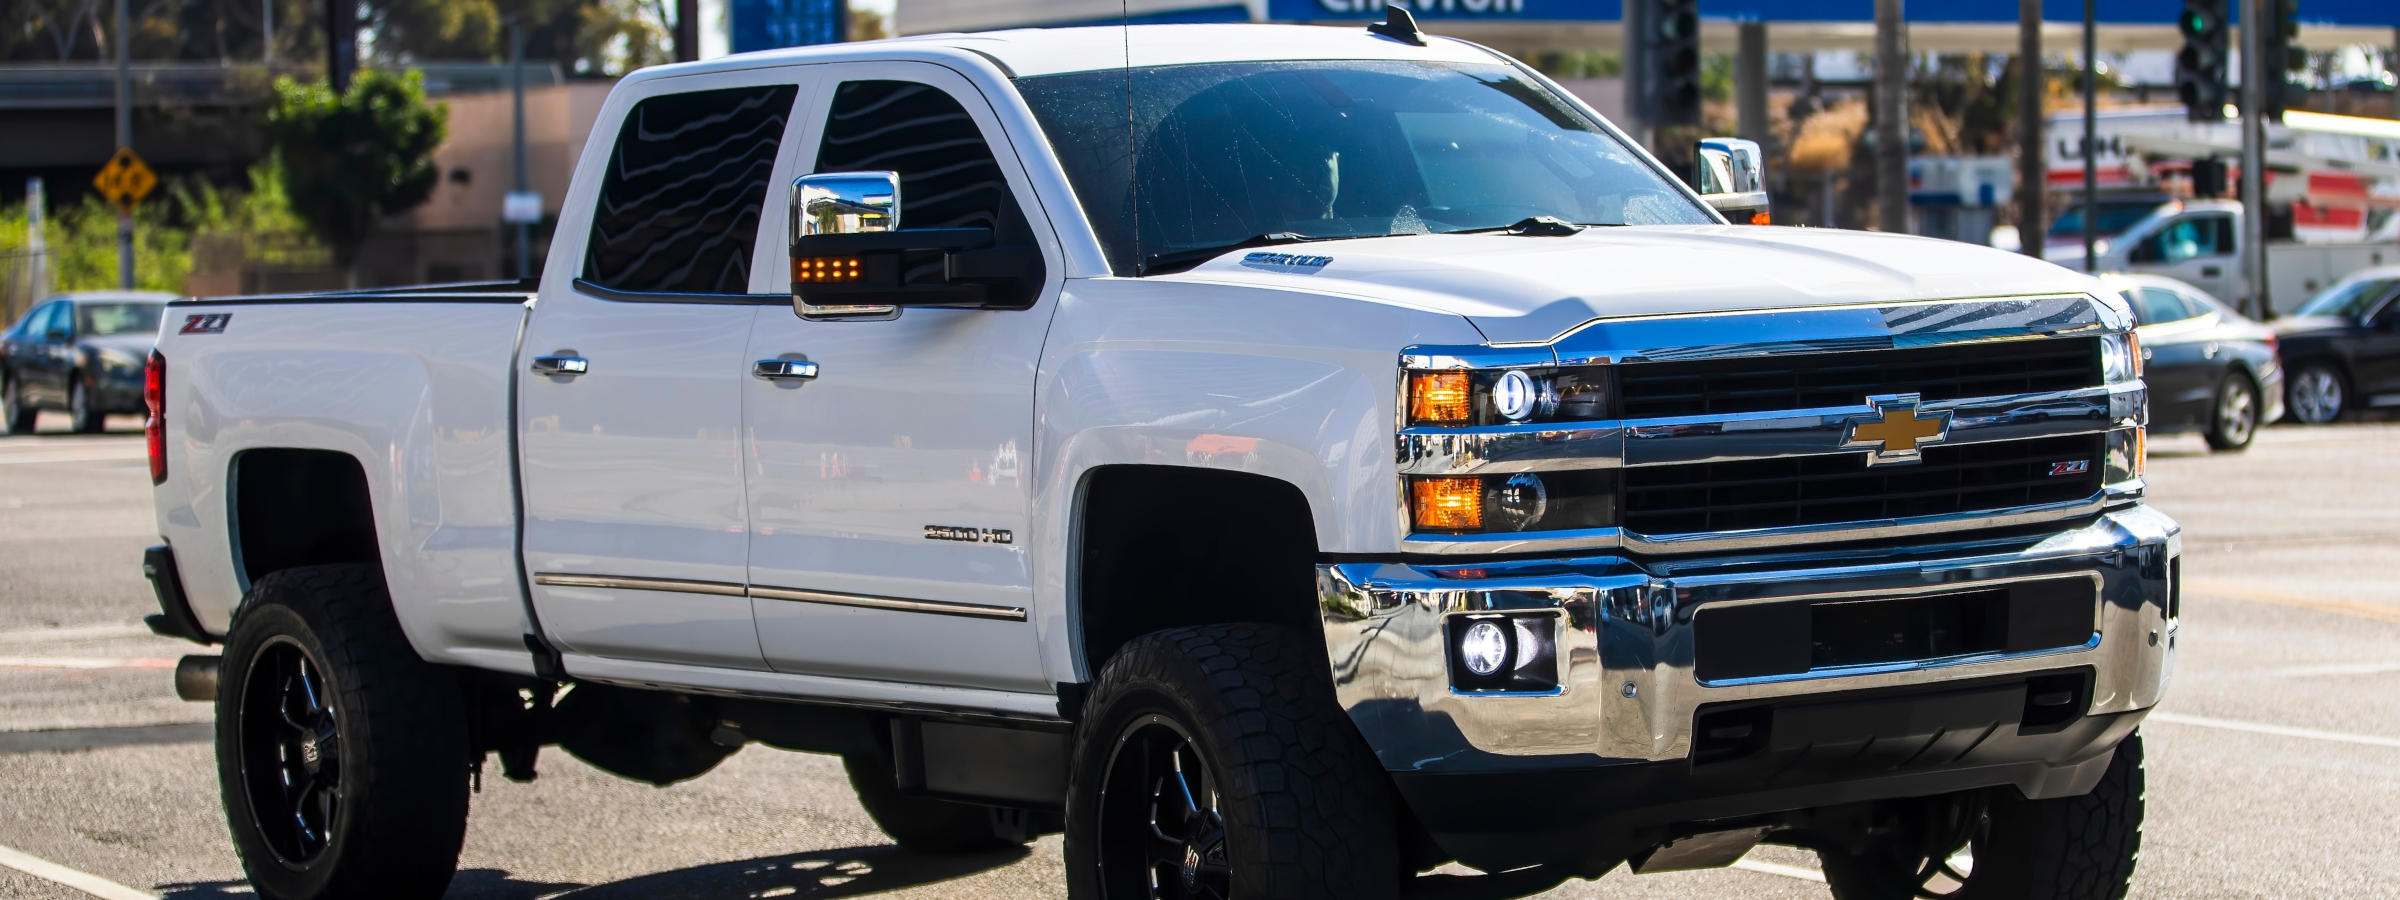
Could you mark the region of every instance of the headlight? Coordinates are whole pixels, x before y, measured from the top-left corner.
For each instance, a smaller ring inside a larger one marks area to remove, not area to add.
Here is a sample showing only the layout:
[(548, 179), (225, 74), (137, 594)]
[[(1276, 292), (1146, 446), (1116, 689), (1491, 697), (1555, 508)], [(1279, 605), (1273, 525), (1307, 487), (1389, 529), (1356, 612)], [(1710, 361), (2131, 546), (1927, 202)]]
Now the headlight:
[(1602, 366), (1489, 370), (1414, 371), (1408, 374), (1407, 419), (1411, 426), (1441, 426), (1448, 427), (1517, 424), (1533, 422), (1606, 420), (1616, 417), (1609, 396), (1609, 370)]
[(2104, 376), (2110, 384), (2136, 380), (2142, 376), (2142, 367), (2138, 337), (2130, 332), (2103, 336), (2101, 342)]
[(1571, 530), (1612, 527), (1618, 524), (1618, 470), (1603, 469), (1484, 475), (1416, 477), (1408, 478), (1408, 494), (1415, 531), (1431, 533), (1502, 533)]

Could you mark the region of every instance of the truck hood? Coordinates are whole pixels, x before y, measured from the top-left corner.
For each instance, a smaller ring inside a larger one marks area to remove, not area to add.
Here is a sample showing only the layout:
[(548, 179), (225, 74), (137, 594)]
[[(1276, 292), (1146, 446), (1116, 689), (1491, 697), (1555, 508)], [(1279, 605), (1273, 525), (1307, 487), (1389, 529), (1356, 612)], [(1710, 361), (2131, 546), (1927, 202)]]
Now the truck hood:
[(1365, 298), (1463, 315), (1495, 343), (1549, 342), (1597, 319), (1652, 315), (2036, 294), (2105, 292), (2098, 280), (2025, 255), (1959, 242), (1871, 232), (1808, 228), (1702, 225), (1593, 227), (1568, 237), (1524, 237), (1495, 233), (1377, 237), (1287, 245), (1225, 254), (1184, 273), (1154, 278), (1253, 285)]

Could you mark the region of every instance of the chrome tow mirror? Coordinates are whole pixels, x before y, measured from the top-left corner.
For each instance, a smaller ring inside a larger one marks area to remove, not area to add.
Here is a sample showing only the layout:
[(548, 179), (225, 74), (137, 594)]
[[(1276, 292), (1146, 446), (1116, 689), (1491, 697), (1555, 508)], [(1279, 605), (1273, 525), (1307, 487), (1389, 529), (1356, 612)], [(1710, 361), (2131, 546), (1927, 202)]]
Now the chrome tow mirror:
[(1029, 276), (1038, 283), (1039, 254), (1029, 245), (997, 248), (992, 227), (902, 229), (900, 175), (890, 170), (811, 174), (795, 180), (791, 195), (790, 262), (794, 311), (805, 318), (876, 317), (895, 315), (902, 307), (982, 308), (1024, 308), (1032, 294), (1019, 289)]
[(1757, 142), (1738, 138), (1719, 137), (1700, 140), (1695, 144), (1693, 185), (1704, 201), (1736, 224), (1768, 224), (1769, 198), (1765, 189), (1763, 154)]

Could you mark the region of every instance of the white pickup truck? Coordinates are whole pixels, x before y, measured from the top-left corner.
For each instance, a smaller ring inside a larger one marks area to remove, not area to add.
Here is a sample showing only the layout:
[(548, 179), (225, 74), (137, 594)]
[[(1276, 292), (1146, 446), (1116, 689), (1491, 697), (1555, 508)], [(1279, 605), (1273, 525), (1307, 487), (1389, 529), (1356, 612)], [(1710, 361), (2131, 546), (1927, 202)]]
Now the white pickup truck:
[[(1814, 849), (1838, 896), (2121, 897), (2135, 861), (2143, 812), (2139, 723), (2167, 687), (2177, 614), (2178, 526), (2141, 503), (2145, 395), (2123, 299), (2086, 275), (1990, 248), (1896, 235), (1739, 225), (1573, 97), (1522, 64), (1471, 43), (1422, 36), (1399, 17), (1370, 30), (1261, 25), (1110, 27), (935, 36), (777, 51), (643, 70), (615, 87), (575, 175), (537, 283), (176, 301), (149, 367), (160, 630), (225, 646), (178, 671), (188, 694), (216, 702), (223, 800), (252, 883), (265, 898), (436, 897), (450, 878), (485, 761), (522, 780), (545, 744), (622, 776), (663, 784), (698, 776), (746, 744), (842, 755), (867, 812), (906, 847), (963, 852), (1062, 831), (1072, 897), (1514, 897), (1606, 873), (1725, 866), (1762, 841)], [(1749, 188), (1742, 150), (1705, 157)]]

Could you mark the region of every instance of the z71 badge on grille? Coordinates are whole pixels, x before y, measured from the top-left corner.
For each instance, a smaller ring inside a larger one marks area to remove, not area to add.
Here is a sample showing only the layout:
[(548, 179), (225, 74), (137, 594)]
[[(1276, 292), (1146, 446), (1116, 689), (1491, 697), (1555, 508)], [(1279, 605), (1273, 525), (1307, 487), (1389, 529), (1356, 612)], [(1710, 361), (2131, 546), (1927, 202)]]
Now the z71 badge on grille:
[(1866, 401), (1877, 410), (1874, 415), (1855, 417), (1846, 422), (1842, 447), (1846, 449), (1868, 449), (1868, 466), (1914, 464), (1922, 461), (1921, 447), (1946, 441), (1953, 414), (1948, 411), (1920, 414), (1921, 396), (1915, 393), (1904, 394), (1869, 396)]

